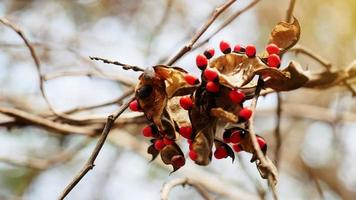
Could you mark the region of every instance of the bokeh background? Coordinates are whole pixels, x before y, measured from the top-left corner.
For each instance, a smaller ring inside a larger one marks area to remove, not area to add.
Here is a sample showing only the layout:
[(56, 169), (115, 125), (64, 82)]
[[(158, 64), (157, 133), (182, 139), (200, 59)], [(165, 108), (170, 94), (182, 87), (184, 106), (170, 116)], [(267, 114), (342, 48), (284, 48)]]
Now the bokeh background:
[[(152, 1), (134, 0), (0, 0), (0, 17), (5, 16), (22, 29), (37, 51), (42, 65), (42, 73), (46, 78), (44, 88), (50, 102), (57, 111), (63, 112), (73, 109), (113, 101), (111, 105), (74, 113), (73, 117), (93, 119), (92, 127), (101, 128), (105, 117), (119, 108), (116, 100), (133, 83), (137, 81), (137, 73), (125, 71), (118, 67), (88, 60), (88, 56), (98, 56), (144, 67), (155, 65), (174, 55), (192, 36), (210, 15), (213, 9), (225, 1), (219, 0), (158, 0)], [(280, 198), (289, 200), (310, 199), (321, 199), (336, 200), (356, 198), (356, 101), (345, 87), (333, 87), (325, 89), (300, 89), (282, 94), (282, 112), (281, 127), (282, 139), (278, 191)], [(199, 167), (188, 161), (183, 169), (171, 175), (170, 170), (159, 162), (150, 163), (145, 150), (148, 144), (141, 134), (141, 129), (145, 124), (143, 120), (130, 121), (134, 114), (125, 112), (127, 123), (117, 124), (96, 161), (96, 165), (69, 195), (67, 199), (102, 200), (159, 199), (162, 185), (167, 181), (180, 177), (193, 177), (222, 190), (226, 190), (242, 199), (259, 199), (259, 193), (266, 193), (265, 199), (272, 199), (265, 180), (260, 178), (255, 166), (249, 162), (251, 155), (240, 152), (238, 160), (231, 165), (231, 160), (213, 160), (209, 166)], [(48, 200), (57, 198), (64, 188), (83, 165), (94, 147), (96, 139), (75, 134), (66, 135), (24, 123), (13, 124), (10, 117), (0, 114), (0, 199)], [(294, 15), (298, 18), (302, 28), (300, 44), (318, 53), (332, 63), (332, 70), (343, 69), (356, 58), (356, 0), (297, 0)], [(21, 39), (13, 30), (0, 25), (0, 107), (18, 109), (41, 116), (50, 116), (49, 111), (39, 89), (38, 73), (28, 50)], [(218, 48), (219, 41), (223, 39), (235, 44), (254, 44), (262, 51), (268, 39), (269, 32), (276, 23), (284, 19), (290, 1), (284, 0), (260, 0), (254, 7), (245, 12), (200, 48), (189, 53), (175, 64), (197, 75), (199, 71), (195, 66), (195, 56), (209, 46)], [(277, 94), (270, 94), (259, 99), (256, 121), (256, 132), (266, 138), (270, 148), (269, 155), (274, 158)], [(282, 59), (284, 64), (293, 59), (312, 72), (319, 72), (325, 69), (319, 64), (306, 56), (289, 53)], [(173, 188), (169, 199), (202, 199), (194, 189), (187, 186)], [(251, 0), (239, 0), (213, 24), (202, 38), (215, 30), (227, 17), (248, 5)], [(66, 154), (60, 162), (46, 165), (46, 161), (60, 156)], [(217, 199), (228, 199), (228, 196), (218, 195)], [(38, 166), (28, 166), (33, 162)]]

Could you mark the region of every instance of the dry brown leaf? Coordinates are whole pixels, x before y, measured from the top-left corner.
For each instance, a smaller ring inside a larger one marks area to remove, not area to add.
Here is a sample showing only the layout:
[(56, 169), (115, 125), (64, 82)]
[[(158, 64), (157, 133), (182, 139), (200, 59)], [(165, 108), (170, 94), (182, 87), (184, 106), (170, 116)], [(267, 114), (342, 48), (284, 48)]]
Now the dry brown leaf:
[(179, 146), (175, 143), (174, 143), (170, 145), (167, 145), (162, 149), (160, 153), (162, 161), (166, 164), (168, 165), (169, 164), (173, 166), (173, 172), (179, 169), (182, 166), (177, 166), (173, 161), (172, 163), (172, 158), (175, 156), (182, 156), (180, 157), (184, 158), (184, 155)]
[(236, 115), (221, 108), (212, 108), (210, 111), (210, 115), (217, 118), (221, 119), (227, 122), (234, 123), (236, 123), (238, 120), (238, 116), (236, 116)]
[(270, 35), (269, 39), (269, 43), (273, 43), (277, 45), (278, 47), (282, 49), (282, 53), (294, 46), (298, 41), (300, 37), (300, 25), (297, 19), (295, 17), (292, 23), (283, 22), (279, 22), (273, 29)]

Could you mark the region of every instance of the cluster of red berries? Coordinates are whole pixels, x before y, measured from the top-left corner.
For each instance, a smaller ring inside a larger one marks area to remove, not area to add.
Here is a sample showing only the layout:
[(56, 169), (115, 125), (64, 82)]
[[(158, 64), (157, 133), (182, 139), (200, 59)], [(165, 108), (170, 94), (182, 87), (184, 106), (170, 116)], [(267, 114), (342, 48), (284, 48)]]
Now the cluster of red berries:
[[(209, 60), (214, 56), (215, 52), (214, 48), (209, 48), (202, 54), (197, 55), (196, 60), (196, 64), (199, 69), (202, 70), (202, 81), (190, 74), (185, 74), (184, 77), (185, 81), (190, 85), (196, 85), (201, 84), (208, 94), (219, 94), (221, 87), (219, 83), (219, 76), (220, 74), (216, 69), (209, 67)], [(246, 132), (243, 128), (233, 127), (235, 128), (227, 129), (223, 134), (223, 145), (217, 145), (213, 154), (216, 159), (221, 159), (226, 158), (235, 152), (239, 152), (243, 150), (242, 140), (246, 137)], [(165, 133), (161, 133), (154, 124), (152, 124), (143, 128), (142, 133), (144, 137), (153, 138), (151, 141), (155, 150), (160, 151), (167, 145), (176, 145), (174, 141), (168, 138)], [(251, 109), (242, 106), (246, 98), (245, 93), (238, 89), (229, 89), (228, 96), (231, 104), (239, 105), (242, 107), (238, 112), (238, 120), (236, 123), (246, 122), (251, 117), (252, 113)], [(178, 133), (187, 140), (189, 144), (189, 158), (194, 161), (197, 160), (198, 156), (197, 152), (193, 150), (192, 145), (194, 139), (193, 128), (189, 125), (179, 127)], [(275, 44), (269, 44), (266, 49), (268, 56), (264, 61), (268, 66), (276, 68), (280, 67), (280, 50)], [(244, 47), (240, 45), (236, 45), (233, 49), (233, 53), (244, 54), (249, 58), (256, 58), (256, 47), (253, 45), (248, 45)], [(193, 99), (189, 96), (182, 96), (179, 101), (180, 106), (185, 110), (189, 111), (193, 109), (194, 103)], [(171, 161), (175, 166), (182, 167), (185, 163), (185, 156), (177, 155), (172, 157)], [(223, 54), (227, 54), (232, 53), (232, 49), (229, 43), (225, 41), (220, 41), (220, 49)], [(129, 108), (133, 111), (142, 111), (136, 99), (129, 104)], [(258, 142), (262, 150), (266, 149), (267, 147), (265, 140), (261, 137), (257, 136)], [(233, 151), (229, 145), (229, 142), (231, 144)]]

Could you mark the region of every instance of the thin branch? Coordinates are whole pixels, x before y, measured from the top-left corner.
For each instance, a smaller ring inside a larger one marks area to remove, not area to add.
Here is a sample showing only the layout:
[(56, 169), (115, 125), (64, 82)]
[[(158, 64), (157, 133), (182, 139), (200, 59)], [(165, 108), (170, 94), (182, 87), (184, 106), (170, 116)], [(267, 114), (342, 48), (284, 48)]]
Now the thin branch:
[(293, 13), (295, 6), (296, 0), (291, 0), (289, 4), (289, 6), (287, 10), (286, 17), (286, 22), (290, 22), (292, 21)]
[(187, 178), (176, 178), (178, 179), (174, 179), (164, 184), (161, 191), (161, 200), (168, 200), (170, 191), (175, 187), (181, 185), (184, 187), (186, 185), (188, 185), (195, 188), (203, 198), (203, 199), (208, 200), (212, 200), (214, 199), (209, 193), (202, 185), (197, 182)]
[(275, 129), (274, 134), (276, 140), (275, 155), (275, 160), (277, 169), (279, 169), (280, 163), (279, 164), (280, 158), (280, 150), (282, 142), (280, 126), (281, 126), (282, 105), (282, 100), (281, 95), (279, 92), (276, 93), (277, 97), (277, 101), (276, 118), (276, 125)]
[(193, 46), (196, 42), (205, 32), (216, 19), (220, 14), (221, 14), (229, 7), (234, 3), (237, 1), (235, 0), (229, 0), (222, 5), (216, 8), (209, 19), (208, 19), (198, 32), (194, 35), (190, 42), (180, 49), (178, 53), (170, 59), (167, 63), (167, 65), (171, 65), (173, 64), (184, 55), (191, 50)]
[(115, 120), (126, 110), (132, 100), (134, 100), (134, 97), (131, 97), (128, 101), (121, 106), (118, 112), (114, 115), (112, 115), (108, 116), (107, 121), (100, 137), (91, 155), (82, 169), (73, 179), (66, 187), (58, 199), (63, 200), (71, 191), (82, 179), (90, 170), (94, 168), (95, 164), (94, 163), (99, 153), (102, 148), (111, 129), (114, 124)]
[(220, 32), (220, 31), (226, 27), (235, 20), (242, 14), (244, 13), (255, 6), (255, 5), (261, 1), (262, 0), (255, 0), (242, 9), (238, 11), (225, 20), (218, 28), (205, 39), (201, 42), (195, 45), (192, 49), (193, 50), (194, 50), (202, 46), (210, 41), (210, 39)]
[(323, 66), (329, 71), (331, 69), (332, 65), (332, 64), (321, 56), (309, 49), (305, 47), (300, 45), (296, 45), (296, 46), (289, 50), (289, 52), (295, 52), (295, 54), (299, 54), (300, 53), (305, 55), (311, 58), (319, 63)]
[(103, 62), (107, 64), (111, 64), (120, 66), (125, 70), (141, 71), (142, 72), (145, 70), (137, 66), (131, 65), (130, 65), (116, 61), (113, 61), (103, 58), (90, 56), (89, 58), (92, 60), (102, 61)]
[(263, 85), (263, 81), (260, 77), (259, 80), (257, 84), (255, 97), (252, 100), (250, 108), (253, 112), (252, 111), (252, 115), (247, 123), (249, 136), (250, 136), (253, 148), (256, 154), (259, 161), (258, 166), (266, 171), (269, 184), (272, 190), (273, 196), (275, 200), (278, 200), (278, 198), (276, 190), (276, 181), (277, 179), (276, 174), (273, 173), (273, 167), (271, 162), (263, 153), (258, 143), (256, 135), (254, 131), (254, 119), (257, 102), (259, 95)]

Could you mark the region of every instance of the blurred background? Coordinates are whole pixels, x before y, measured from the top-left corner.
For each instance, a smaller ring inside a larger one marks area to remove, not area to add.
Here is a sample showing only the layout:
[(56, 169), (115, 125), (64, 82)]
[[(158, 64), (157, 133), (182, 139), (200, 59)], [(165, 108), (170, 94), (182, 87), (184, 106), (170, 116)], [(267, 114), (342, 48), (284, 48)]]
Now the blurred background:
[[(38, 73), (30, 53), (19, 36), (11, 29), (1, 24), (0, 31), (0, 199), (16, 199), (39, 200), (57, 199), (64, 188), (85, 163), (98, 138), (48, 128), (16, 119), (5, 113), (6, 109), (21, 111), (36, 117), (45, 118), (53, 122), (70, 125), (90, 132), (96, 132), (102, 128), (108, 115), (117, 110), (121, 101), (119, 97), (137, 82), (138, 73), (123, 70), (119, 67), (89, 60), (88, 56), (98, 56), (138, 66), (146, 67), (161, 63), (176, 53), (204, 23), (215, 8), (225, 2), (221, 0), (157, 0), (153, 1), (135, 0), (0, 0), (0, 17), (5, 17), (20, 28), (36, 50), (41, 63), (41, 72), (44, 78), (44, 90), (51, 105), (58, 112), (70, 112), (72, 120), (65, 121), (52, 115), (41, 94)], [(280, 129), (282, 141), (280, 152), (278, 194), (281, 199), (295, 200), (304, 199), (322, 199), (335, 200), (356, 199), (356, 101), (349, 89), (337, 86), (323, 89), (299, 89), (295, 91), (281, 93), (281, 118)], [(140, 133), (146, 121), (140, 116), (127, 110), (116, 124), (98, 157), (94, 170), (90, 171), (68, 196), (67, 199), (102, 200), (159, 199), (161, 187), (165, 182), (180, 177), (194, 178), (208, 185), (217, 199), (273, 199), (265, 180), (261, 179), (255, 166), (249, 162), (251, 154), (241, 153), (233, 165), (229, 159), (213, 160), (209, 166), (201, 167), (188, 160), (182, 169), (169, 176), (170, 170), (159, 161), (150, 163), (146, 150), (148, 142)], [(301, 25), (302, 30), (299, 44), (319, 54), (332, 64), (332, 70), (345, 69), (356, 57), (356, 0), (297, 0), (294, 13)], [(242, 14), (200, 48), (190, 52), (175, 64), (197, 75), (199, 71), (195, 66), (195, 56), (209, 46), (218, 48), (219, 42), (224, 39), (234, 44), (254, 44), (262, 51), (275, 24), (284, 19), (290, 1), (282, 0), (260, 0), (251, 8)], [(256, 120), (256, 132), (266, 138), (269, 148), (268, 155), (275, 161), (276, 140), (275, 136), (277, 96), (273, 93), (259, 99)], [(326, 70), (318, 62), (301, 54), (287, 53), (283, 60), (284, 65), (293, 59), (314, 73)], [(249, 5), (252, 0), (238, 0), (211, 26), (198, 43), (211, 34), (228, 17)], [(170, 194), (170, 199), (203, 199), (193, 188), (178, 186)], [(355, 80), (349, 84), (355, 88)]]

